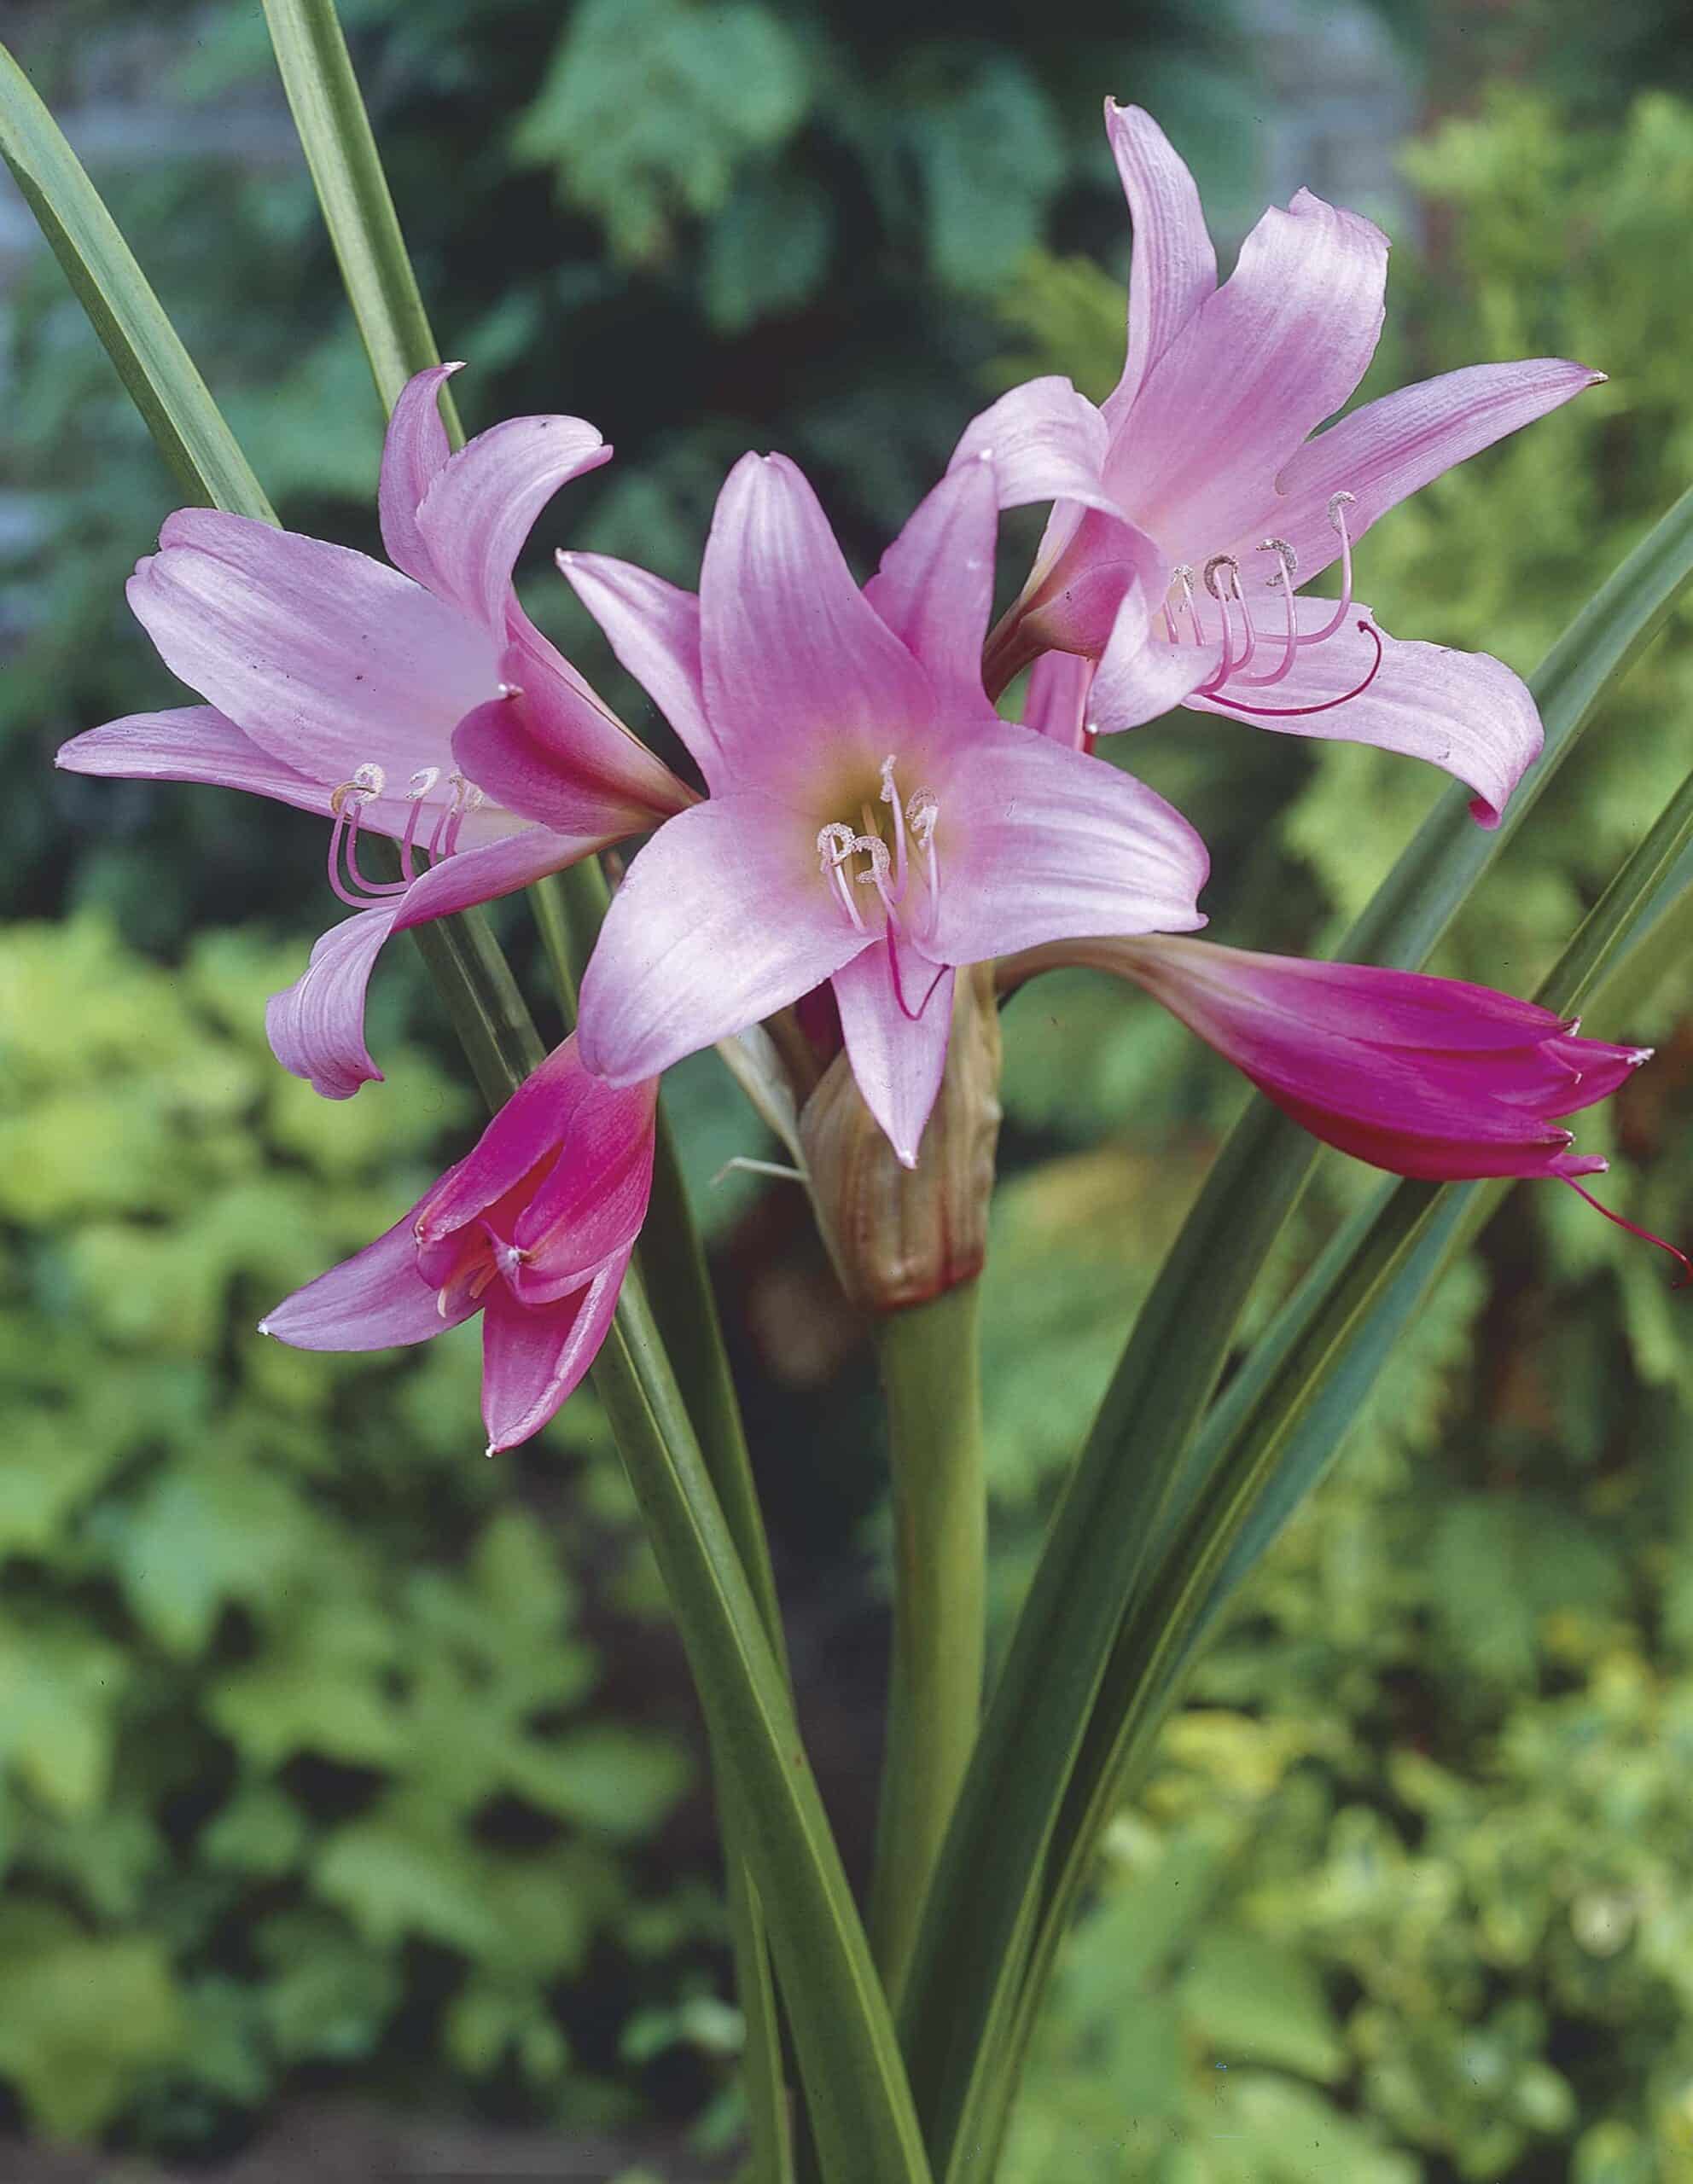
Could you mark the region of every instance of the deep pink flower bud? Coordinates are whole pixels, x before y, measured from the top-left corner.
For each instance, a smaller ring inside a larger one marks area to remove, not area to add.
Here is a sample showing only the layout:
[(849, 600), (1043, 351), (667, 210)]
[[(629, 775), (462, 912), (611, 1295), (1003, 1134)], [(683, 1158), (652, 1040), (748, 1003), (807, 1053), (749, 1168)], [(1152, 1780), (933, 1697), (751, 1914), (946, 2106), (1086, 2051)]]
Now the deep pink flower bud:
[(491, 1454), (527, 1439), (553, 1416), (591, 1364), (607, 1331), (649, 1201), (654, 1157), (656, 1081), (614, 1089), (582, 1069), (573, 1035), (517, 1089), (466, 1158), (450, 1169), (399, 1223), (362, 1252), (289, 1297), (261, 1323), (260, 1330), (302, 1350), (358, 1351), (418, 1343), (481, 1310), (484, 1348), (483, 1409)]
[[(1394, 969), (1277, 956), (1165, 936), (1105, 942), (1073, 942), (1030, 952), (1000, 967), (1002, 989), (1044, 967), (1083, 962), (1135, 981), (1249, 1077), (1269, 1099), (1312, 1135), (1353, 1156), (1400, 1176), (1436, 1181), (1545, 1176), (1564, 1181), (1618, 1225), (1647, 1235), (1594, 1201), (1576, 1178), (1607, 1170), (1603, 1155), (1579, 1153), (1561, 1119), (1608, 1098), (1652, 1052), (1579, 1037), (1579, 1021), (1481, 985)], [(1686, 1255), (1648, 1234), (1679, 1260), (1693, 1276)]]

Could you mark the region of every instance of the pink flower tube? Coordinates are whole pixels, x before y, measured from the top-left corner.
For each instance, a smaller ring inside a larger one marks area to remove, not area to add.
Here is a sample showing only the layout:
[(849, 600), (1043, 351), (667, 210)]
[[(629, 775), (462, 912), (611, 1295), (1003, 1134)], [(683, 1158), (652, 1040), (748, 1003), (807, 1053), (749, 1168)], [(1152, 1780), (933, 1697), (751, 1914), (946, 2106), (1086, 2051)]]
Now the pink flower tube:
[(1102, 968), (1139, 985), (1235, 1066), (1295, 1123), (1341, 1151), (1399, 1176), (1438, 1181), (1546, 1176), (1566, 1182), (1608, 1218), (1669, 1251), (1693, 1274), (1685, 1255), (1599, 1205), (1577, 1179), (1607, 1170), (1603, 1156), (1574, 1152), (1573, 1134), (1559, 1120), (1608, 1098), (1652, 1052), (1578, 1037), (1579, 1022), (1481, 985), (1405, 971), (1265, 955), (1176, 938), (1062, 944), (1029, 953), (1000, 967), (1004, 986), (1060, 962)]
[[(1350, 400), (1376, 347), (1384, 317), (1388, 241), (1370, 222), (1300, 189), (1288, 208), (1266, 211), (1222, 285), (1193, 177), (1149, 113), (1107, 102), (1106, 125), (1134, 225), (1124, 375), (1101, 411), (1096, 497), (1058, 505), (1027, 585), (989, 648), (988, 687), (1001, 690), (1020, 667), (1056, 650), (1085, 659), (1086, 671), (1038, 669), (1027, 718), (1066, 741), (1137, 726), (1181, 705), (1285, 733), (1356, 741), (1432, 760), (1471, 787), (1476, 819), (1492, 826), (1543, 741), (1537, 710), (1521, 679), (1494, 658), (1393, 639), (1353, 595), (1353, 548), (1378, 517), (1447, 469), (1593, 385), (1604, 375), (1561, 358), (1475, 365), (1395, 391), (1316, 431)], [(1340, 600), (1301, 596), (1300, 587), (1339, 560)]]
[[(448, 364), (415, 375), (396, 404), (384, 446), (379, 497), (382, 535), (393, 567), (343, 547), (221, 512), (188, 508), (166, 519), (157, 554), (138, 563), (127, 597), (168, 667), (210, 703), (117, 720), (71, 740), (57, 753), (61, 767), (86, 774), (213, 783), (276, 799), (330, 821), (329, 884), (355, 913), (322, 937), (301, 980), (271, 1002), (268, 1025), (277, 1059), (328, 1097), (345, 1098), (380, 1074), (363, 1037), (365, 989), (378, 951), (393, 932), (505, 894), (683, 810), (693, 794), (622, 725), (521, 612), (510, 582), (515, 561), (537, 515), (561, 485), (606, 462), (612, 450), (584, 420), (551, 415), (507, 420), (451, 453), (437, 403)], [(401, 844), (401, 880), (369, 880), (359, 865), (359, 836), (374, 830)]]
[(593, 1362), (610, 1322), (649, 1198), (655, 1147), (655, 1081), (614, 1090), (582, 1069), (573, 1035), (517, 1089), (465, 1159), (449, 1170), (395, 1226), (360, 1252), (288, 1297), (261, 1322), (260, 1331), (305, 1350), (361, 1351), (415, 1344), (483, 1313), (483, 1411), (491, 1455), (527, 1439), (550, 1420)]

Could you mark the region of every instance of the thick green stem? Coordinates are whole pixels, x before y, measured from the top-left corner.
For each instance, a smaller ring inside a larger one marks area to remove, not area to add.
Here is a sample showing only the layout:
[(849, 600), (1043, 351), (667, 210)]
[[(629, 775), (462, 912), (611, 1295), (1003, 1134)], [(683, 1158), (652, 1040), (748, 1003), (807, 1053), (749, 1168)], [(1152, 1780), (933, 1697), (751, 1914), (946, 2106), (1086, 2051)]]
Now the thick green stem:
[(931, 1877), (974, 1745), (979, 1720), (984, 1664), (986, 1520), (982, 1468), (978, 1286), (969, 1281), (925, 1304), (887, 1316), (877, 1323), (878, 1349), (889, 1425), (894, 1530), (893, 1641), (871, 1914), (872, 1945), (891, 1998), (896, 2001), (916, 1937)]

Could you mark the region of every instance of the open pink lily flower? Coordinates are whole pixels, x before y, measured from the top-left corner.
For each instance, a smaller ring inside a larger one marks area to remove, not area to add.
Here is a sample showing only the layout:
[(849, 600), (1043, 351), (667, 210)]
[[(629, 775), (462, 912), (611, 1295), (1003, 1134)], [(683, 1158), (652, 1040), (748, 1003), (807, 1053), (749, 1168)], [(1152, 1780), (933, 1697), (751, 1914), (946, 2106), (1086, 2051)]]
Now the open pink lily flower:
[[(1362, 741), (1434, 761), (1469, 785), (1477, 820), (1492, 826), (1543, 741), (1536, 707), (1521, 680), (1496, 659), (1390, 637), (1353, 595), (1353, 548), (1382, 514), (1447, 469), (1604, 377), (1559, 358), (1474, 366), (1393, 392), (1310, 437), (1352, 397), (1375, 351), (1383, 321), (1388, 241), (1370, 222), (1300, 190), (1286, 210), (1270, 208), (1242, 245), (1234, 273), (1222, 286), (1193, 177), (1149, 114), (1107, 102), (1107, 128), (1134, 223), (1126, 370), (1102, 408), (1103, 450), (1097, 483), (1115, 505), (1056, 508), (1029, 583), (989, 647), (988, 687), (999, 691), (1021, 666), (1052, 649), (1084, 656), (1092, 671), (1043, 679), (1033, 723), (1081, 745), (1094, 734), (1133, 728), (1180, 705), (1291, 734)], [(1340, 560), (1340, 600), (1305, 598), (1298, 588)]]
[(785, 457), (744, 457), (719, 497), (696, 598), (628, 565), (595, 556), (561, 555), (561, 565), (625, 664), (645, 685), (702, 768), (709, 797), (666, 823), (635, 858), (613, 904), (582, 985), (579, 1037), (585, 1065), (615, 1084), (637, 1081), (832, 982), (850, 1060), (864, 1099), (904, 1163), (914, 1165), (947, 1051), (955, 967), (1064, 935), (1194, 929), (1204, 922), (1195, 901), (1207, 869), (1203, 845), (1171, 806), (1115, 769), (998, 719), (980, 679), (999, 505), (1065, 489), (1023, 463), (1032, 414), (1085, 415), (1067, 383), (1052, 381), (999, 405), (970, 428), (948, 474), (918, 508), (865, 590), (855, 583), (810, 485)]
[[(1001, 967), (1006, 986), (1061, 961), (1104, 969), (1137, 984), (1234, 1065), (1293, 1120), (1329, 1145), (1393, 1174), (1431, 1180), (1549, 1176), (1563, 1181), (1617, 1224), (1646, 1235), (1593, 1199), (1577, 1178), (1606, 1171), (1603, 1156), (1573, 1151), (1574, 1136), (1559, 1120), (1607, 1099), (1652, 1053), (1579, 1037), (1579, 1021), (1481, 985), (1401, 970), (1251, 953), (1204, 942), (1154, 938), (1078, 944), (1039, 950)], [(1689, 1269), (1686, 1257), (1649, 1235)]]
[(491, 1455), (528, 1438), (550, 1419), (584, 1376), (604, 1340), (649, 1201), (654, 1157), (656, 1083), (614, 1089), (585, 1072), (570, 1037), (512, 1095), (468, 1156), (449, 1170), (397, 1224), (363, 1251), (290, 1296), (262, 1321), (260, 1331), (303, 1350), (360, 1352), (419, 1343), (480, 1311), (483, 1316), (483, 1411)]
[[(165, 522), (159, 553), (138, 563), (127, 597), (168, 667), (210, 701), (201, 706), (127, 717), (73, 739), (57, 753), (60, 766), (86, 774), (209, 782), (277, 799), (331, 820), (329, 885), (355, 914), (324, 934), (301, 981), (272, 1002), (268, 1025), (278, 1060), (333, 1098), (381, 1076), (363, 1039), (364, 996), (376, 954), (392, 932), (513, 891), (687, 806), (692, 793), (617, 720), (521, 612), (510, 582), (516, 555), (539, 510), (561, 484), (600, 465), (611, 453), (592, 426), (567, 415), (510, 419), (451, 454), (437, 401), (450, 364), (414, 376), (398, 402), (386, 438), (379, 492), (382, 534), (393, 568), (340, 546), (218, 511), (180, 509)], [(400, 842), (403, 879), (373, 881), (360, 870), (359, 836), (370, 830)]]

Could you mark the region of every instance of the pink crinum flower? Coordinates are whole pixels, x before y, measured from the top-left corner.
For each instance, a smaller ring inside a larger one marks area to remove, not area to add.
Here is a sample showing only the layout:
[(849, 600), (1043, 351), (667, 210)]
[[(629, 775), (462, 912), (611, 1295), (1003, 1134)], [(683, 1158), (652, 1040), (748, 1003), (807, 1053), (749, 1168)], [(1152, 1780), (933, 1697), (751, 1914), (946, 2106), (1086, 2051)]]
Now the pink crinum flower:
[(717, 504), (696, 598), (628, 565), (595, 556), (561, 555), (561, 565), (627, 668), (643, 682), (702, 769), (709, 798), (666, 822), (631, 864), (583, 981), (579, 1032), (584, 1064), (617, 1084), (648, 1077), (832, 981), (850, 1062), (867, 1103), (903, 1162), (911, 1165), (940, 1083), (951, 1023), (955, 967), (1064, 935), (1193, 929), (1204, 922), (1195, 901), (1207, 871), (1203, 845), (1173, 809), (1117, 770), (998, 718), (980, 680), (999, 505), (1087, 486), (1085, 475), (1024, 461), (1040, 431), (1077, 416), (1080, 399), (1061, 380), (1008, 396), (968, 432), (948, 474), (922, 504), (861, 591), (806, 479), (785, 457), (746, 456), (729, 476)]
[(260, 1331), (305, 1350), (363, 1351), (415, 1344), (483, 1313), (483, 1409), (491, 1455), (528, 1438), (551, 1418), (587, 1371), (605, 1337), (648, 1205), (654, 1159), (655, 1083), (613, 1089), (583, 1070), (570, 1037), (513, 1095), (468, 1155), (450, 1170), (394, 1227), (358, 1253), (289, 1297), (262, 1322)]
[[(1149, 114), (1107, 102), (1106, 124), (1134, 224), (1125, 373), (1096, 419), (1097, 483), (1114, 506), (1058, 506), (1025, 591), (990, 645), (988, 686), (996, 691), (1041, 653), (1072, 653), (1089, 665), (1051, 664), (1039, 671), (1028, 718), (1073, 742), (1146, 723), (1178, 704), (1286, 733), (1356, 741), (1433, 760), (1469, 786), (1476, 819), (1492, 826), (1543, 741), (1534, 703), (1516, 675), (1491, 657), (1393, 639), (1353, 595), (1353, 548), (1381, 514), (1452, 466), (1600, 380), (1603, 375), (1550, 358), (1467, 368), (1390, 393), (1310, 437), (1352, 397), (1375, 351), (1382, 323), (1388, 241), (1370, 223), (1300, 190), (1287, 210), (1271, 208), (1245, 241), (1232, 276), (1222, 286), (1193, 177)], [(1306, 599), (1297, 588), (1341, 561), (1341, 599)]]
[(1178, 938), (1061, 944), (1001, 966), (1001, 983), (1009, 988), (1041, 968), (1084, 963), (1137, 983), (1243, 1073), (1294, 1121), (1329, 1145), (1393, 1174), (1440, 1182), (1491, 1177), (1552, 1177), (1567, 1182), (1608, 1218), (1669, 1251), (1693, 1274), (1686, 1257), (1597, 1204), (1578, 1179), (1608, 1170), (1603, 1155), (1577, 1153), (1561, 1119), (1606, 1100), (1652, 1053), (1579, 1037), (1579, 1021), (1481, 985), (1390, 968), (1278, 956)]
[[(437, 404), (450, 364), (414, 376), (396, 405), (385, 443), (379, 496), (382, 534), (393, 568), (340, 546), (218, 511), (180, 509), (162, 527), (160, 553), (138, 563), (127, 597), (167, 665), (210, 703), (118, 720), (70, 741), (57, 754), (60, 766), (87, 774), (210, 782), (275, 798), (331, 820), (329, 880), (355, 914), (323, 936), (300, 983), (271, 1002), (268, 1027), (279, 1060), (332, 1098), (380, 1076), (363, 1036), (364, 991), (376, 954), (390, 933), (511, 892), (687, 806), (692, 793), (624, 728), (521, 612), (510, 582), (515, 558), (541, 507), (561, 485), (611, 455), (594, 427), (572, 416), (527, 416), (499, 424), (451, 454)], [(399, 841), (404, 879), (370, 880), (360, 868), (359, 837), (374, 830)]]

